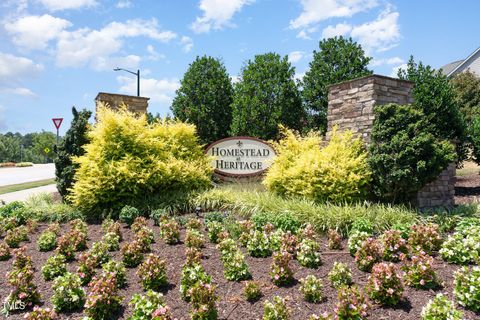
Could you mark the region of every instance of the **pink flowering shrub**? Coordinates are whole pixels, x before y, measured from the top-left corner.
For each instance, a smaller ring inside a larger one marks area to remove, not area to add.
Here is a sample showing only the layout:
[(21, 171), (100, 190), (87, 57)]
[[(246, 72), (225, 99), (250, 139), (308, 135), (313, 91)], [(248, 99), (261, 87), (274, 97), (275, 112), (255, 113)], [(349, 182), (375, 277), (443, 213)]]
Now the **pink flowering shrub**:
[(369, 277), (366, 287), (366, 289), (371, 299), (380, 303), (387, 305), (396, 305), (400, 300), (402, 296), (404, 288), (403, 287), (402, 279), (395, 266), (393, 263), (378, 263), (373, 266), (372, 273)]
[(68, 261), (72, 261), (75, 257), (75, 245), (74, 243), (67, 233), (58, 239), (56, 253), (59, 254), (63, 255), (66, 259)]
[(153, 254), (149, 254), (139, 267), (137, 271), (137, 274), (141, 281), (144, 288), (145, 289), (157, 290), (167, 285), (168, 283), (166, 271), (166, 264), (164, 260), (160, 259), (160, 257)]
[(337, 299), (338, 301), (335, 309), (336, 319), (341, 320), (357, 320), (366, 319), (368, 311), (371, 307), (369, 302), (366, 296), (363, 291), (355, 286), (347, 287), (349, 286), (343, 286), (338, 289), (338, 295)]
[(316, 236), (316, 233), (314, 227), (309, 223), (308, 223), (300, 230), (299, 235), (299, 239), (302, 240), (306, 239), (315, 240)]
[(281, 240), (280, 251), (285, 251), (289, 253), (294, 257), (296, 256), (298, 241), (297, 242), (297, 237), (289, 231), (286, 232), (281, 235)]
[(270, 276), (274, 284), (278, 286), (290, 284), (293, 280), (293, 272), (290, 266), (290, 262), (292, 258), (291, 254), (285, 251), (281, 252), (275, 252), (273, 255), (273, 262), (271, 266)]
[(9, 295), (6, 298), (4, 302), (10, 305), (20, 302), (24, 304), (28, 308), (29, 308), (38, 303), (40, 299), (40, 295), (35, 284), (33, 283), (34, 275), (34, 267), (31, 258), (25, 254), (26, 249), (25, 247), (14, 250), (15, 259), (13, 262), (11, 271), (7, 273), (7, 281), (12, 288)]
[(123, 262), (127, 268), (133, 268), (139, 265), (143, 260), (143, 248), (139, 241), (134, 240), (134, 241), (127, 243), (124, 244), (121, 249), (122, 254), (123, 258)]
[(197, 218), (190, 218), (187, 222), (186, 227), (187, 229), (196, 230), (200, 230), (202, 227), (202, 222)]
[(142, 226), (142, 227), (138, 229), (135, 233), (135, 238), (134, 236), (135, 241), (139, 243), (142, 249), (143, 254), (144, 253), (149, 252), (151, 249), (151, 244), (155, 242), (154, 237), (154, 232), (150, 228)]
[(25, 315), (24, 319), (29, 320), (55, 320), (59, 317), (58, 316), (55, 311), (49, 308), (41, 308), (37, 306), (35, 306), (32, 312), (29, 313)]
[(175, 244), (179, 243), (180, 239), (180, 227), (177, 221), (173, 219), (166, 219), (160, 226), (160, 235), (164, 241), (168, 244)]
[(334, 229), (329, 229), (328, 232), (327, 237), (328, 235), (328, 243), (327, 245), (330, 250), (341, 250), (342, 248), (342, 236)]
[(91, 280), (95, 274), (95, 268), (97, 264), (93, 256), (86, 252), (86, 253), (81, 254), (79, 258), (79, 263), (77, 269), (77, 273), (80, 278), (82, 286), (83, 285), (87, 285)]
[(408, 243), (414, 252), (420, 251), (424, 251), (429, 254), (439, 250), (442, 242), (442, 239), (440, 235), (439, 226), (436, 224), (429, 223), (431, 224), (419, 224), (411, 226), (411, 231), (408, 239)]
[(175, 320), (177, 319), (173, 317), (170, 307), (166, 306), (162, 306), (160, 307), (152, 313), (151, 318), (152, 316), (152, 320)]
[(200, 249), (196, 248), (188, 248), (188, 246), (185, 250), (186, 262), (187, 265), (199, 264), (203, 256), (203, 255)]
[(199, 230), (195, 229), (187, 229), (185, 239), (185, 244), (187, 247), (202, 248), (204, 247), (205, 243), (205, 238), (204, 236)]
[(308, 238), (304, 238), (300, 243), (298, 247), (297, 254), (297, 260), (301, 265), (305, 267), (314, 269), (319, 267), (322, 263), (320, 251), (320, 245), (314, 240)]
[(383, 260), (388, 261), (397, 262), (404, 259), (408, 253), (408, 248), (406, 240), (402, 238), (401, 232), (397, 230), (386, 230), (380, 238), (382, 244), (383, 250)]
[(360, 247), (355, 254), (355, 262), (360, 270), (367, 272), (370, 272), (374, 264), (381, 261), (382, 254), (382, 250), (381, 246), (379, 242), (373, 238), (369, 238), (363, 242)]
[(118, 294), (117, 283), (115, 275), (110, 273), (105, 273), (98, 277), (94, 277), (89, 286), (89, 292), (87, 296), (84, 308), (84, 313), (89, 317), (95, 320), (99, 320), (111, 317), (120, 307), (122, 299)]
[(117, 235), (119, 239), (119, 241), (122, 241), (123, 239), (121, 230), (121, 226), (119, 222), (111, 220), (112, 219), (105, 219), (102, 223), (102, 229), (105, 234), (109, 233), (113, 233)]
[(3, 261), (8, 260), (11, 256), (10, 249), (8, 245), (6, 243), (2, 242), (0, 244), (0, 261)]
[(436, 273), (433, 268), (433, 258), (421, 250), (420, 252), (412, 256), (410, 261), (407, 261), (403, 269), (405, 273), (404, 277), (405, 279), (405, 284), (409, 286), (421, 289), (434, 289), (439, 285)]
[(148, 226), (148, 222), (146, 218), (142, 216), (139, 216), (135, 218), (133, 224), (132, 222), (131, 228), (132, 232), (136, 233), (140, 231), (141, 229), (149, 227)]
[(215, 303), (218, 298), (215, 294), (215, 286), (211, 284), (202, 281), (198, 282), (189, 289), (188, 293), (192, 307), (190, 314), (192, 320), (215, 320), (218, 318), (218, 314)]
[(253, 222), (250, 220), (241, 220), (243, 221), (239, 221), (238, 223), (240, 230), (241, 233), (239, 239), (240, 244), (242, 247), (246, 247), (249, 240), (250, 231), (254, 228)]

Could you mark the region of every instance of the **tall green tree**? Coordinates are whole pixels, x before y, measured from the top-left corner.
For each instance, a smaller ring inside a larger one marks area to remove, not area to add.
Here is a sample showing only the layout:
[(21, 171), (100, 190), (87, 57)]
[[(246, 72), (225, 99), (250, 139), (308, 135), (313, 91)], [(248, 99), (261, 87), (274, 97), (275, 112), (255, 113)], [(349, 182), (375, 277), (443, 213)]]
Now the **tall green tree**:
[(454, 92), (455, 96), (455, 100), (460, 110), (463, 115), (466, 122), (467, 126), (471, 127), (470, 126), (474, 117), (480, 114), (480, 78), (470, 71), (466, 71), (458, 74), (451, 78), (450, 82), (453, 87)]
[(455, 98), (455, 92), (447, 77), (442, 73), (421, 62), (416, 63), (412, 55), (408, 62), (406, 70), (400, 69), (398, 72), (398, 78), (412, 81), (414, 84), (413, 91), (414, 105), (424, 113), (427, 122), (433, 125), (432, 132), (436, 138), (452, 141), (456, 144), (458, 157), (458, 162), (463, 160), (467, 157), (466, 146), (467, 136), (465, 122)]
[(235, 86), (234, 100), (232, 105), (233, 115), (231, 130), (232, 135), (247, 135), (265, 139), (272, 139), (277, 137), (279, 123), (289, 128), (299, 130), (302, 126), (302, 121), (306, 118), (297, 84), (294, 79), (295, 69), (288, 61), (287, 57), (282, 57), (274, 52), (255, 56), (253, 60), (249, 60), (242, 69), (241, 79)]
[(232, 117), (231, 106), (233, 99), (233, 87), (229, 76), (223, 63), (218, 59), (206, 56), (198, 57), (190, 65), (181, 82), (181, 86), (176, 92), (176, 96), (172, 104), (172, 109), (174, 116), (180, 120), (191, 123), (196, 125), (198, 135), (203, 143), (209, 143), (227, 136), (230, 126)]
[(57, 147), (55, 160), (57, 188), (63, 199), (65, 200), (74, 181), (72, 180), (79, 165), (72, 162), (72, 157), (81, 156), (85, 153), (83, 146), (89, 142), (87, 135), (89, 128), (89, 124), (88, 122), (93, 112), (87, 110), (77, 111), (75, 107), (72, 107), (73, 120), (72, 120), (71, 125), (64, 138)]
[(368, 65), (372, 58), (366, 56), (362, 47), (350, 38), (346, 39), (341, 36), (322, 40), (319, 44), (319, 51), (313, 51), (313, 59), (309, 65), (309, 69), (306, 73), (303, 79), (303, 89), (302, 94), (305, 105), (309, 115), (309, 128), (319, 130), (324, 133), (327, 127), (328, 87), (333, 84), (372, 74), (372, 71), (368, 69)]

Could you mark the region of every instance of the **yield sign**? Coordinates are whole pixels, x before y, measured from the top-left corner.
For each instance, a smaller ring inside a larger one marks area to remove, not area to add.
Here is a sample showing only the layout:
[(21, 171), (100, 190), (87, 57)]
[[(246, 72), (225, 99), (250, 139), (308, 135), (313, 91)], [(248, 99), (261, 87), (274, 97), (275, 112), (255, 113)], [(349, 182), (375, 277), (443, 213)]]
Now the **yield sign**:
[(63, 119), (64, 118), (52, 118), (52, 120), (57, 130), (58, 129), (59, 129), (62, 123)]

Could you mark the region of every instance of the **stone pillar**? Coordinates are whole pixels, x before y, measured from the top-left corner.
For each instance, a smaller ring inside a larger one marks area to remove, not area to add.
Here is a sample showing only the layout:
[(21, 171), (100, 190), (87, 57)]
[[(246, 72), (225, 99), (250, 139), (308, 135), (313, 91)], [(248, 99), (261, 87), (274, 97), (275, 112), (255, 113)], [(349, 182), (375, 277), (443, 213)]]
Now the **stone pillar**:
[(401, 80), (378, 75), (372, 75), (332, 85), (328, 89), (328, 107), (327, 118), (328, 122), (327, 133), (327, 140), (334, 126), (337, 126), (339, 130), (350, 130), (362, 137), (366, 143), (370, 143), (370, 136), (375, 115), (373, 109), (374, 105), (381, 105), (390, 103), (405, 104), (412, 103), (411, 91), (413, 87), (413, 83), (409, 81)]
[[(328, 105), (327, 118), (328, 122), (327, 131), (327, 141), (331, 135), (333, 127), (337, 126), (339, 130), (350, 130), (362, 137), (362, 138), (368, 145), (371, 140), (371, 132), (375, 115), (373, 109), (375, 105), (381, 105), (391, 103), (402, 104), (409, 104), (413, 102), (411, 92), (413, 88), (413, 82), (377, 75), (372, 75), (332, 85), (328, 89)], [(436, 180), (428, 184), (421, 189), (413, 202), (420, 208), (430, 208), (440, 206), (454, 206), (455, 164), (451, 164), (439, 176)]]
[(145, 97), (132, 96), (128, 95), (116, 94), (99, 92), (95, 99), (96, 107), (98, 109), (99, 103), (103, 103), (109, 107), (113, 109), (118, 109), (124, 103), (128, 108), (128, 110), (135, 113), (144, 114), (147, 112), (149, 98)]

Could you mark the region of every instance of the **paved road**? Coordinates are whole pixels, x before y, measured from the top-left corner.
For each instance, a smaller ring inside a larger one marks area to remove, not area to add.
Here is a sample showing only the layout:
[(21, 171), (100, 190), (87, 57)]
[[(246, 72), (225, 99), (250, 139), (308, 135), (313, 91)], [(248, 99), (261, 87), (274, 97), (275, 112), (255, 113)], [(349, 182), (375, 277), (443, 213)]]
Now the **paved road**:
[(2, 200), (7, 203), (9, 203), (13, 201), (24, 201), (26, 200), (33, 195), (40, 193), (52, 193), (57, 191), (55, 183), (51, 185), (49, 185), (18, 191), (4, 194), (0, 195), (0, 200)]
[(19, 168), (15, 167), (11, 168), (0, 168), (0, 186), (2, 186), (42, 180), (53, 178), (55, 177), (55, 167), (53, 163), (48, 164), (37, 164), (31, 167), (27, 167)]

